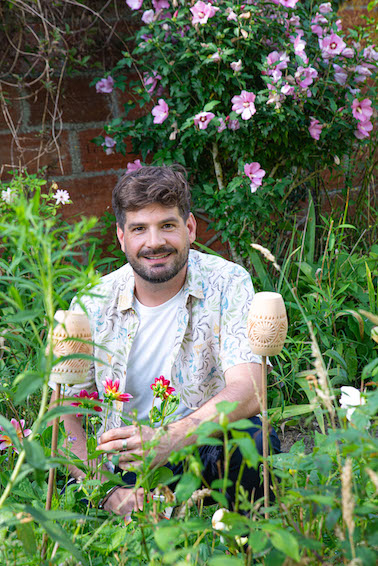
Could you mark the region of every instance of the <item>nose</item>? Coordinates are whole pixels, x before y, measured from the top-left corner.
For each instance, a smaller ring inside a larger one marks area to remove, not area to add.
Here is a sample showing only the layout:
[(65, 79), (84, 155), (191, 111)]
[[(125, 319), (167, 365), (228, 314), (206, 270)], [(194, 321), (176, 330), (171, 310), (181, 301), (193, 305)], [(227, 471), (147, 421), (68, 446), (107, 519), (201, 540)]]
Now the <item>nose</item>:
[(148, 247), (152, 249), (156, 249), (166, 244), (166, 240), (163, 232), (158, 228), (151, 228), (148, 232), (147, 236), (146, 245)]

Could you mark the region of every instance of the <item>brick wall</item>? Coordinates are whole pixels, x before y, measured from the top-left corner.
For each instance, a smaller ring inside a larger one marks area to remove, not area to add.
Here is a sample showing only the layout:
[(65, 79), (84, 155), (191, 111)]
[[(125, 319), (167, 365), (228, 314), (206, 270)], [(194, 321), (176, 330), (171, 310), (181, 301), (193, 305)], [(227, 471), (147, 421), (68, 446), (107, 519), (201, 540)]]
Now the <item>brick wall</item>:
[[(101, 216), (106, 211), (111, 211), (111, 192), (119, 176), (125, 171), (128, 160), (133, 161), (137, 156), (130, 155), (126, 158), (119, 154), (106, 155), (102, 149), (91, 142), (93, 138), (103, 133), (103, 126), (109, 118), (122, 115), (123, 105), (129, 95), (116, 90), (111, 94), (97, 94), (94, 86), (89, 85), (94, 76), (83, 72), (80, 76), (63, 78), (60, 98), (56, 102), (52, 96), (46, 107), (46, 93), (43, 88), (36, 94), (30, 91), (6, 87), (8, 116), (0, 112), (0, 172), (3, 179), (7, 178), (11, 169), (15, 167), (27, 167), (30, 172), (35, 172), (42, 167), (46, 167), (46, 177), (49, 182), (56, 181), (60, 187), (69, 191), (74, 204), (62, 208), (65, 217), (69, 219), (82, 214)], [(347, 2), (340, 10), (344, 28), (364, 24), (361, 15), (367, 15), (367, 9), (358, 2)], [(197, 217), (199, 228), (199, 241), (226, 255), (228, 251), (226, 244), (222, 244), (217, 234), (207, 231), (208, 220), (199, 213)], [(41, 137), (41, 124), (48, 121), (49, 114), (61, 116), (57, 122), (59, 129), (54, 136), (50, 129)], [(332, 179), (330, 188), (334, 190), (335, 199), (340, 186), (340, 180)], [(17, 132), (16, 138), (11, 132), (14, 128)], [(41, 146), (45, 149), (41, 155)]]

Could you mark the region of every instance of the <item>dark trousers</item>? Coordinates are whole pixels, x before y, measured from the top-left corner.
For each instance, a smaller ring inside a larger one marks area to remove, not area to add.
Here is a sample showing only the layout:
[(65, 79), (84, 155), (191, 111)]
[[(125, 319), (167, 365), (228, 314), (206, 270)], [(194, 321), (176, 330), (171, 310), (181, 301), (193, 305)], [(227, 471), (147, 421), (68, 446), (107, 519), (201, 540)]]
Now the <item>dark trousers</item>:
[[(199, 454), (203, 465), (202, 476), (210, 486), (213, 481), (222, 477), (224, 466), (224, 461), (223, 446), (205, 446), (198, 447)], [(260, 470), (245, 466), (241, 479), (241, 484), (248, 493), (250, 498), (252, 494), (255, 501), (263, 496), (263, 483), (260, 477)], [(235, 500), (235, 486), (243, 458), (238, 447), (233, 453), (230, 460), (228, 477), (232, 481), (232, 485), (227, 490), (227, 497), (231, 506)], [(245, 431), (255, 440), (257, 450), (261, 456), (263, 452), (262, 431), (262, 424), (259, 417), (253, 417), (249, 419), (251, 423), (251, 427)], [(272, 453), (278, 453), (280, 450), (280, 441), (274, 429), (271, 428), (269, 442)], [(123, 481), (130, 486), (134, 485), (136, 481), (136, 475), (132, 472), (123, 472), (122, 477)], [(183, 462), (174, 465), (169, 463), (165, 466), (171, 469), (174, 475), (183, 475)], [(210, 499), (204, 503), (206, 504), (214, 503)]]

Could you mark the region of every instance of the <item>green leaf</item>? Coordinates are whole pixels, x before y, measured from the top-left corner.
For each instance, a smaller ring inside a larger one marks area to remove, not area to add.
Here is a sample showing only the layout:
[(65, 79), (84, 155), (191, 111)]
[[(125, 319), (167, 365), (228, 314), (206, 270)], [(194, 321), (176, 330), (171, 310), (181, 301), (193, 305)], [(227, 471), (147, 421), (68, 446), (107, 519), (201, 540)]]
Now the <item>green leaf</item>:
[(237, 401), (233, 402), (226, 401), (222, 401), (216, 404), (217, 414), (223, 413), (226, 415), (230, 413), (236, 409), (239, 403)]
[(159, 548), (164, 552), (170, 550), (178, 544), (179, 544), (182, 538), (183, 538), (183, 534), (180, 527), (175, 525), (169, 525), (162, 528), (155, 530), (154, 535), (155, 541)]
[(206, 104), (203, 110), (205, 112), (210, 112), (213, 108), (219, 104), (220, 104), (220, 101), (213, 100)]
[(208, 562), (209, 566), (240, 566), (244, 564), (246, 562), (240, 558), (235, 557), (231, 556), (223, 555), (221, 556), (216, 556), (211, 558)]
[(281, 551), (288, 556), (299, 563), (300, 558), (299, 553), (299, 545), (297, 539), (287, 530), (281, 529), (274, 526), (274, 530), (269, 531), (269, 526), (266, 530), (270, 533), (270, 537), (272, 544), (276, 549)]
[(60, 525), (52, 522), (49, 512), (39, 508), (37, 509), (30, 506), (25, 506), (25, 511), (31, 514), (34, 518), (44, 529), (51, 538), (70, 553), (78, 560), (87, 566), (88, 563), (85, 557), (80, 551), (72, 542)]
[(315, 245), (316, 223), (315, 210), (313, 201), (310, 191), (309, 193), (309, 204), (306, 222), (306, 226), (305, 230), (303, 243), (304, 245), (304, 257), (307, 263), (312, 264), (314, 260)]
[(32, 522), (23, 523), (19, 522), (16, 526), (17, 537), (22, 544), (26, 553), (30, 555), (35, 555), (37, 552), (37, 548), (34, 530)]
[(189, 499), (195, 490), (200, 487), (201, 481), (198, 477), (188, 472), (183, 475), (178, 484), (176, 488), (176, 497), (179, 502), (183, 502)]

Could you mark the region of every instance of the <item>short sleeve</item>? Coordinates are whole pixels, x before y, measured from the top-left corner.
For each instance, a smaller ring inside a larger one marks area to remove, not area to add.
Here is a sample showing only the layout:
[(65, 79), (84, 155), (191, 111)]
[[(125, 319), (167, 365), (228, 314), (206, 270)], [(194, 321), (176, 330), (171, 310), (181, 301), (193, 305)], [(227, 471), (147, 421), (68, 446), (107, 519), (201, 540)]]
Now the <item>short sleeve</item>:
[(261, 357), (252, 353), (247, 332), (247, 321), (249, 309), (254, 295), (253, 285), (250, 277), (246, 270), (235, 264), (229, 276), (225, 281), (221, 299), (220, 340), (220, 356), (223, 372), (236, 365), (243, 363), (256, 363), (261, 364)]

